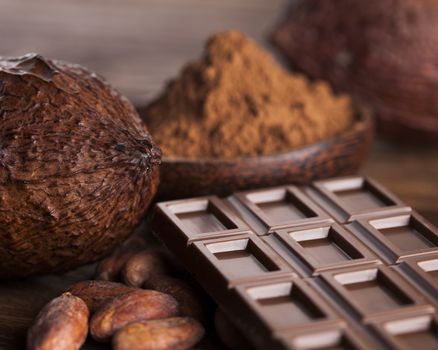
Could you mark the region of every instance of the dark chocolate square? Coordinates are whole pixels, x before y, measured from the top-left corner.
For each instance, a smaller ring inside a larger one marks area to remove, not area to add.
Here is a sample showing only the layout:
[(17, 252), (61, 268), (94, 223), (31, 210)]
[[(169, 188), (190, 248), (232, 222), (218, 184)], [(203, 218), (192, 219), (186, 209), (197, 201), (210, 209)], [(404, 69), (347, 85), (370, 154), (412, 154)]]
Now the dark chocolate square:
[(390, 264), (397, 263), (409, 257), (421, 254), (425, 255), (438, 252), (438, 230), (429, 223), (416, 212), (413, 212), (401, 215), (375, 219), (361, 219), (354, 223), (345, 226), (375, 250), (384, 261)]
[(418, 315), (406, 317), (400, 317), (380, 322), (372, 323), (371, 327), (380, 337), (387, 346), (392, 349), (416, 349), (427, 350), (438, 349), (438, 319), (436, 314), (418, 314)]
[(275, 250), (279, 255), (304, 276), (314, 276), (324, 271), (367, 264), (377, 264), (381, 261), (367, 247), (354, 237), (354, 235), (337, 224), (318, 224), (301, 227), (294, 227), (276, 231), (272, 234), (268, 236), (264, 236), (262, 239)]
[(417, 255), (404, 259), (402, 263), (393, 268), (405, 277), (421, 291), (427, 295), (438, 309), (438, 252), (431, 255)]
[(336, 296), (332, 299), (335, 303), (338, 297), (342, 302), (346, 304), (359, 320), (366, 323), (371, 320), (392, 315), (402, 315), (414, 311), (429, 311), (433, 309), (416, 290), (403, 279), (394, 271), (383, 265), (371, 267), (353, 268), (339, 272), (330, 271), (321, 274), (323, 281), (329, 286), (328, 293), (329, 297)]
[[(168, 224), (168, 230), (171, 230), (173, 236), (182, 236), (182, 240), (189, 244), (193, 241), (238, 234), (249, 230), (248, 226), (220, 199), (215, 196), (208, 196), (189, 199), (158, 203), (155, 212), (155, 216), (160, 216), (154, 221), (162, 220)], [(158, 235), (162, 234), (164, 230), (157, 227), (157, 231)]]
[(296, 332), (309, 329), (309, 327), (338, 326), (343, 324), (339, 318), (333, 310), (304, 280), (291, 278), (275, 279), (277, 280), (253, 282), (236, 286), (234, 292), (242, 303), (242, 314), (248, 315), (249, 319), (253, 318), (261, 320), (264, 326), (270, 333), (278, 334), (285, 331)]
[(327, 180), (317, 181), (313, 184), (313, 189), (308, 190), (307, 193), (335, 218), (342, 223), (365, 217), (378, 217), (385, 216), (397, 213), (409, 212), (410, 208), (403, 203), (395, 196), (375, 181), (365, 177), (357, 176), (352, 177), (346, 177)]
[(196, 262), (195, 267), (195, 274), (203, 276), (207, 282), (218, 282), (217, 287), (222, 289), (234, 286), (237, 284), (255, 280), (261, 280), (278, 277), (287, 276), (296, 276), (295, 271), (289, 266), (254, 234), (245, 234), (237, 236), (230, 236), (216, 239), (197, 241), (193, 242), (192, 249), (193, 258)]
[(229, 199), (242, 216), (255, 232), (260, 235), (264, 235), (272, 232), (277, 229), (294, 226), (298, 226), (307, 224), (332, 221), (326, 213), (314, 203), (298, 188), (294, 186), (288, 186), (259, 190), (249, 191), (237, 193)]

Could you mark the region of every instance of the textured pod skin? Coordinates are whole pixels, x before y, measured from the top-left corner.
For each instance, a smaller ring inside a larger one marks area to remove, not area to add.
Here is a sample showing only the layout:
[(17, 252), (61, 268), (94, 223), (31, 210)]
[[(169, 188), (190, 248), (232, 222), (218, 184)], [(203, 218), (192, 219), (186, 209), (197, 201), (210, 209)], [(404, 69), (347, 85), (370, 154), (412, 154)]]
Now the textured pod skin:
[(113, 348), (116, 350), (183, 350), (191, 348), (200, 341), (204, 334), (204, 330), (201, 324), (196, 320), (186, 317), (174, 317), (164, 319), (145, 321), (129, 324), (118, 332), (113, 339)]
[(99, 259), (106, 255), (128, 236), (143, 216), (158, 186), (161, 151), (151, 140), (150, 136), (130, 103), (100, 78), (79, 66), (57, 61), (48, 60), (38, 55), (31, 54), (18, 58), (0, 58), (0, 277), (20, 277), (37, 274), (67, 270)]
[(438, 67), (436, 63), (438, 55), (438, 2), (433, 0), (325, 0), (301, 0), (291, 10), (284, 22), (278, 26), (272, 35), (272, 41), (287, 56), (292, 66), (304, 72), (313, 78), (329, 80), (337, 89), (355, 93), (357, 97), (369, 103), (375, 110), (381, 126), (391, 133), (400, 127), (404, 127), (412, 139), (416, 137), (435, 139), (438, 132), (438, 105), (435, 100), (436, 91), (438, 87)]
[(175, 299), (169, 295), (151, 290), (137, 290), (120, 296), (107, 303), (95, 313), (90, 322), (90, 332), (94, 339), (98, 341), (107, 341), (114, 333), (128, 324), (133, 322), (145, 320), (164, 318), (175, 316), (179, 313), (178, 305)]
[(135, 291), (137, 289), (132, 288), (120, 283), (105, 281), (86, 280), (76, 283), (69, 287), (68, 292), (82, 299), (86, 304), (92, 314), (116, 297)]
[(27, 350), (76, 350), (80, 348), (85, 341), (88, 333), (88, 322), (89, 312), (87, 306), (81, 299), (76, 297), (69, 293), (64, 293), (47, 304), (40, 312), (28, 332), (27, 345)]

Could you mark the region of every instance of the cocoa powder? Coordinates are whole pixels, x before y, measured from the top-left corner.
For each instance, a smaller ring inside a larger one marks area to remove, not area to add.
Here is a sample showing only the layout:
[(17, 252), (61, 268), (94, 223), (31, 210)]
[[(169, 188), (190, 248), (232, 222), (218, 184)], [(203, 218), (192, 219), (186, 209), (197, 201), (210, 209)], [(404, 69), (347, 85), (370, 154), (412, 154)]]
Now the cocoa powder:
[(213, 157), (229, 158), (270, 154), (280, 152), (310, 144), (335, 135), (346, 129), (352, 124), (354, 115), (350, 99), (346, 96), (336, 96), (326, 82), (310, 82), (304, 75), (288, 73), (276, 63), (269, 53), (238, 31), (227, 31), (214, 36), (207, 42), (204, 57), (185, 66), (177, 79), (171, 81), (161, 95), (140, 111), (153, 137), (160, 145), (166, 157), (206, 158)]

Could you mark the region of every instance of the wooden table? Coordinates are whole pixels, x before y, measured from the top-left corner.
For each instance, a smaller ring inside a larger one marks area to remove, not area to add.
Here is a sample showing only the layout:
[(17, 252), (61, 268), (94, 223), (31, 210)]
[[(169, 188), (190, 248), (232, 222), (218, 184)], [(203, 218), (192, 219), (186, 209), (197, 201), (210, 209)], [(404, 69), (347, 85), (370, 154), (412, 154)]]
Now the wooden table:
[[(7, 56), (34, 51), (48, 56), (80, 63), (97, 71), (122, 91), (136, 104), (144, 103), (161, 89), (165, 81), (174, 76), (187, 60), (199, 55), (206, 37), (212, 32), (237, 27), (262, 42), (286, 3), (286, 0), (146, 0), (79, 0), (71, 1), (49, 0), (30, 1), (0, 0), (0, 30), (1, 54)], [(378, 141), (361, 172), (377, 179), (438, 226), (438, 150), (429, 148), (409, 148)], [(24, 347), (25, 333), (32, 319), (44, 303), (75, 281), (91, 277), (93, 267), (85, 267), (64, 276), (49, 276), (19, 281), (0, 281), (0, 349), (20, 349)], [(104, 349), (108, 347), (89, 342), (83, 349)], [(208, 348), (216, 347), (210, 344)]]

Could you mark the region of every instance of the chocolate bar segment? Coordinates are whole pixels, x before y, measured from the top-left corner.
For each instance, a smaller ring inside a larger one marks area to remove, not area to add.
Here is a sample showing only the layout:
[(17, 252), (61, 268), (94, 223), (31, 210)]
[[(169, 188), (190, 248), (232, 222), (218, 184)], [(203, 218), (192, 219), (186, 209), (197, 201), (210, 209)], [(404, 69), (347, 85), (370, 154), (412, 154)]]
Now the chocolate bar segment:
[(438, 349), (438, 319), (436, 314), (424, 314), (406, 318), (396, 318), (394, 319), (372, 324), (372, 328), (381, 339), (390, 349), (414, 349), (429, 350)]
[(365, 217), (377, 217), (386, 216), (399, 213), (409, 212), (411, 208), (404, 204), (395, 196), (375, 181), (365, 177), (355, 176), (318, 181), (313, 184), (313, 189), (307, 189), (307, 193), (332, 216), (339, 222), (343, 223), (348, 222)]
[(296, 334), (290, 334), (286, 333), (281, 335), (280, 338), (285, 347), (289, 349), (302, 350), (307, 350), (311, 349), (316, 350), (333, 350), (337, 349), (364, 350), (375, 349), (379, 347), (373, 340), (362, 333), (349, 327), (337, 327), (339, 328), (318, 329), (308, 330), (308, 331)]
[(247, 312), (264, 321), (265, 325), (270, 328), (272, 332), (285, 331), (295, 332), (301, 329), (307, 329), (310, 325), (313, 327), (322, 325), (324, 326), (337, 324), (341, 323), (340, 319), (326, 303), (301, 279), (292, 279), (289, 278), (281, 280), (243, 284), (236, 287), (235, 291), (243, 302)]
[(191, 252), (194, 264), (193, 269), (195, 275), (206, 279), (207, 284), (211, 281), (215, 281), (214, 288), (221, 290), (227, 289), (240, 283), (244, 283), (249, 281), (270, 279), (283, 276), (296, 276), (295, 271), (281, 259), (254, 234), (249, 233), (243, 235), (206, 240), (193, 242)]
[(260, 235), (264, 235), (285, 227), (296, 226), (314, 223), (325, 222), (331, 222), (332, 220), (325, 212), (314, 203), (298, 188), (294, 186), (287, 186), (262, 190), (239, 192), (228, 199), (239, 213), (249, 225), (253, 231)]
[(411, 256), (420, 255), (431, 254), (437, 251), (438, 247), (438, 230), (429, 223), (416, 212), (412, 212), (407, 214), (377, 219), (362, 219), (345, 226), (352, 232), (363, 241), (368, 243), (379, 255), (387, 264), (397, 263)]
[(261, 238), (304, 277), (314, 276), (324, 271), (367, 264), (369, 265), (382, 263), (377, 257), (351, 233), (344, 229), (338, 224), (323, 223), (274, 231), (271, 235)]
[(393, 268), (406, 278), (420, 290), (427, 295), (438, 309), (438, 252), (432, 255), (418, 255), (407, 258), (400, 264)]
[(239, 234), (249, 230), (248, 226), (232, 211), (224, 201), (215, 196), (210, 196), (159, 203), (155, 206), (154, 219), (152, 222), (152, 230), (158, 232), (160, 237), (166, 242), (166, 245), (171, 245), (171, 250), (175, 249), (183, 254), (186, 252), (185, 247), (193, 241), (217, 237)]
[(251, 282), (239, 285), (231, 290), (229, 298), (232, 308), (227, 310), (237, 321), (247, 333), (256, 334), (256, 345), (260, 348), (275, 348), (288, 349), (285, 345), (279, 346), (278, 341), (281, 337), (290, 336), (305, 331), (345, 326), (345, 324), (327, 303), (301, 279), (287, 277), (274, 280)]
[(433, 309), (418, 292), (393, 271), (385, 266), (381, 265), (369, 268), (353, 268), (348, 271), (344, 270), (341, 272), (324, 272), (321, 277), (328, 287), (326, 291), (332, 299), (338, 301), (341, 306), (345, 308), (347, 312), (352, 312), (354, 317), (361, 322), (367, 323), (371, 320), (392, 315), (396, 316), (405, 313), (420, 311), (428, 312)]

